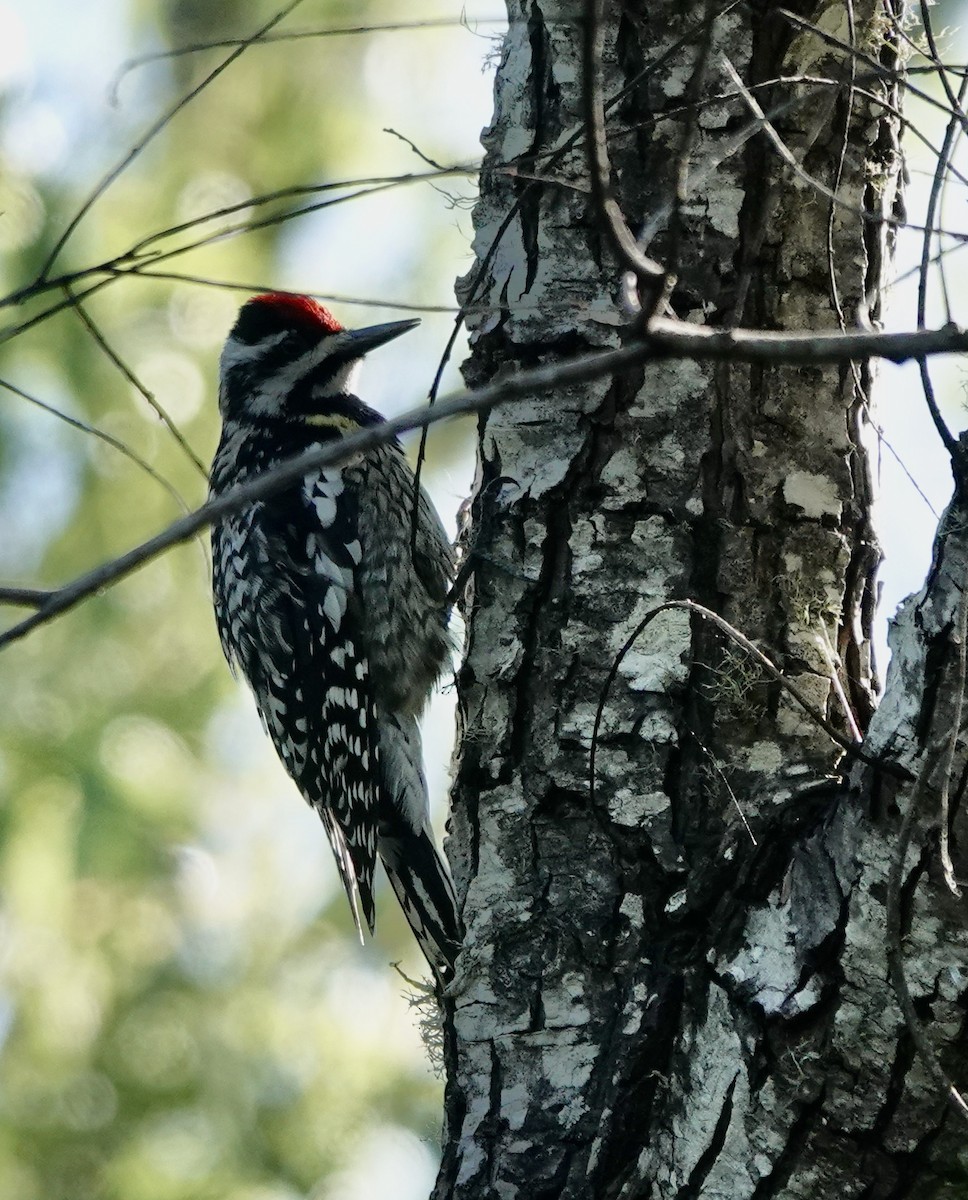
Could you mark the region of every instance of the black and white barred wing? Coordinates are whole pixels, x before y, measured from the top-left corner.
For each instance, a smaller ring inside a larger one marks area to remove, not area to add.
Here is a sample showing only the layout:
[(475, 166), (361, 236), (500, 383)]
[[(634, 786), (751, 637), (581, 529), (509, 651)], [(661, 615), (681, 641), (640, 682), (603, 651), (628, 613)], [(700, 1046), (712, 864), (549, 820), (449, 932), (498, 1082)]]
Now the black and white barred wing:
[(378, 801), (378, 736), (366, 659), (347, 614), (355, 565), (352, 509), (344, 502), (337, 510), (333, 493), (341, 490), (339, 478), (322, 473), (282, 497), (259, 504), (222, 524), (215, 536), (215, 580), (222, 593), (219, 627), (226, 655), (239, 666), (251, 686), (263, 722), (287, 771), (323, 821), (358, 929), (362, 933), (361, 915), (372, 932), (374, 924), (373, 881)]

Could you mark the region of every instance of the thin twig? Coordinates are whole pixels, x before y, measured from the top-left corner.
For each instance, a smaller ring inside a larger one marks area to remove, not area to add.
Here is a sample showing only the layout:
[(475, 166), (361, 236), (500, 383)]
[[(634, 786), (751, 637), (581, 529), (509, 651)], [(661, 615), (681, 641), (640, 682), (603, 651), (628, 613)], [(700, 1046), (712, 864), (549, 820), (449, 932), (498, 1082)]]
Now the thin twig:
[(733, 83), (737, 92), (753, 115), (754, 123), (764, 134), (774, 147), (782, 161), (793, 171), (797, 178), (821, 194), (833, 204), (847, 207), (851, 213), (862, 213), (855, 204), (847, 204), (831, 189), (827, 187), (804, 169), (793, 153), (779, 135), (775, 127), (749, 89), (745, 85), (735, 67), (724, 54), (721, 59), (723, 68)]
[[(0, 297), (0, 308), (18, 305), (47, 291), (60, 291), (92, 276), (106, 275), (122, 276), (157, 260), (153, 247), (167, 239), (239, 213), (264, 207), (275, 202), (295, 200), (308, 196), (354, 188), (348, 199), (366, 197), (374, 186), (405, 186), (411, 183), (430, 181), (442, 176), (475, 174), (479, 168), (476, 164), (454, 166), (443, 171), (387, 176), (363, 177), (326, 183), (294, 185), (232, 203), (145, 235), (126, 249), (111, 259), (56, 276), (36, 280)], [(214, 236), (223, 236), (232, 231), (245, 231), (249, 225), (244, 223), (221, 229)], [(179, 247), (179, 254), (205, 245), (203, 240)]]
[(278, 24), (298, 6), (301, 0), (293, 0), (261, 26), (253, 35), (241, 41), (235, 49), (195, 87), (182, 97), (160, 117), (128, 152), (101, 180), (83, 203), (55, 243), (38, 275), (38, 283), (46, 280), (54, 263), (72, 235), (91, 208), (159, 133), (169, 125), (173, 118), (217, 78), (251, 46)]
[(711, 767), (715, 772), (727, 792), (753, 847), (757, 847), (759, 843), (732, 787), (727, 776), (710, 750), (701, 740), (693, 729), (687, 729), (688, 735), (696, 744), (700, 750), (708, 759)]
[[(312, 205), (308, 205), (256, 221), (238, 223), (166, 251), (156, 251), (149, 255), (138, 249), (131, 249), (111, 260), (46, 280), (38, 279), (0, 299), (0, 308), (21, 304), (26, 300), (53, 290), (62, 291), (92, 277), (97, 280), (77, 295), (83, 299), (121, 278), (149, 276), (148, 268), (233, 236), (285, 223), (310, 213), (430, 177), (411, 175), (391, 178), (382, 184)], [(41, 312), (16, 325), (0, 329), (0, 343), (9, 341), (72, 305), (70, 300), (60, 299)], [(203, 223), (212, 218), (209, 214), (199, 220)], [(164, 232), (144, 240), (166, 236)], [(467, 169), (453, 172), (467, 174)]]
[[(460, 27), (467, 28), (466, 17), (444, 18), (407, 22), (381, 23), (365, 26), (327, 27), (314, 30), (298, 30), (284, 33), (268, 34), (259, 39), (260, 44), (269, 45), (282, 42), (350, 36), (389, 32), (408, 32)], [(112, 102), (116, 102), (118, 90), (126, 75), (138, 68), (155, 62), (168, 60), (213, 50), (240, 46), (240, 39), (221, 39), (190, 44), (134, 57), (123, 63), (111, 84), (110, 94)], [(508, 22), (506, 17), (475, 18), (475, 25), (507, 26)]]
[(828, 676), (843, 713), (848, 727), (855, 742), (861, 742), (863, 738), (854, 713), (842, 684), (833, 646), (824, 621), (821, 618), (818, 622), (820, 630), (817, 640), (826, 663), (829, 672)]
[(922, 56), (927, 59), (935, 71), (953, 112), (960, 108), (960, 98), (955, 96), (948, 79), (948, 73), (939, 54), (934, 35), (929, 4), (921, 0), (919, 7), (922, 27), (929, 52), (925, 55), (921, 46), (915, 47)]
[(446, 170), (443, 166), (423, 152), (419, 148), (411, 139), (391, 127), (384, 127), (383, 132), (391, 136), (396, 138), (406, 144), (417, 157), (428, 165), (440, 171)]
[(958, 740), (960, 734), (968, 668), (968, 587), (962, 585), (959, 603), (957, 639), (957, 673), (954, 700), (954, 711), (951, 716), (951, 731), (947, 746), (940, 790), (940, 857), (943, 876), (949, 889), (959, 899), (962, 893), (956, 880), (950, 850), (949, 818), (950, 814), (950, 786)]
[[(444, 372), (471, 304), (483, 286), (488, 268), (500, 245), (504, 235), (518, 210), (518, 204), (514, 204), (508, 211), (495, 234), (485, 255), (480, 261), (466, 300), (461, 305), (436, 368), (435, 375), (428, 393), (428, 406), (433, 407), (436, 403)], [(419, 524), (421, 479), (430, 428), (429, 423), (421, 429), (415, 468), (411, 515), (411, 556), (415, 555)]]
[[(442, 177), (476, 175), (481, 168), (478, 162), (438, 167), (429, 172), (411, 172), (402, 174), (360, 177), (322, 183), (294, 185), (224, 206), (145, 236), (122, 255), (121, 259), (134, 259), (143, 256), (155, 243), (200, 227), (213, 221), (282, 201), (292, 201), (329, 192), (356, 189), (347, 197), (340, 197), (336, 202), (368, 196), (373, 188), (407, 186), (413, 183), (430, 182)], [(247, 228), (246, 224), (233, 228)]]
[[(435, 305), (424, 303), (415, 303), (383, 297), (365, 297), (315, 291), (309, 287), (293, 286), (292, 291), (297, 294), (309, 295), (327, 305), (334, 304), (356, 307), (388, 309), (409, 313), (455, 315), (459, 310), (457, 305)], [(138, 269), (135, 273), (138, 279), (154, 279), (214, 288), (223, 291), (236, 291), (247, 294), (256, 294), (272, 290), (274, 285), (266, 282), (244, 283), (172, 271), (168, 272)]]
[(605, 112), (602, 76), (603, 25), (602, 16), (604, 0), (585, 0), (582, 49), (584, 110), (586, 134), (585, 139), (593, 201), (620, 261), (635, 277), (640, 299), (646, 318), (661, 310), (666, 288), (667, 271), (664, 267), (644, 253), (629, 228), (612, 188), (605, 124)]
[(0, 386), (15, 395), (46, 412), (72, 427), (101, 441), (120, 453), (166, 490), (179, 507), (186, 513), (190, 512), (189, 506), (176, 488), (149, 463), (128, 445), (108, 432), (72, 416), (53, 405), (44, 401), (5, 379), (0, 378)]
[(68, 286), (65, 290), (73, 302), (73, 308), (97, 345), (127, 380), (141, 395), (168, 429), (177, 443), (202, 476), (207, 481), (208, 473), (204, 465), (189, 444), (175, 422), (154, 395), (145, 387), (134, 373), (112, 347), (100, 329)]
[[(864, 63), (873, 74), (886, 80), (903, 83), (908, 93), (915, 96), (929, 106), (950, 114), (950, 107), (927, 90), (920, 89), (911, 84), (907, 77), (912, 71), (898, 71), (886, 66), (875, 57), (858, 46), (854, 46), (791, 10), (778, 7), (773, 11), (793, 25), (796, 29), (810, 33), (826, 45), (839, 50), (857, 61)], [(968, 119), (962, 116), (963, 121)]]
[[(926, 317), (927, 291), (935, 228), (943, 185), (957, 135), (963, 126), (964, 115), (953, 109), (950, 115), (942, 145), (937, 157), (936, 166), (925, 217), (917, 305), (917, 322), (919, 328), (924, 327)], [(936, 398), (927, 361), (922, 358), (918, 364), (926, 406), (940, 438), (953, 462), (964, 464), (964, 455), (957, 440), (950, 430), (941, 414)], [(968, 92), (968, 76), (962, 79), (957, 100), (960, 106)]]
[(651, 609), (638, 623), (613, 660), (602, 688), (593, 725), (589, 762), (589, 801), (594, 804), (596, 779), (596, 764), (600, 730), (608, 695), (624, 659), (647, 627), (664, 612), (678, 610), (690, 612), (711, 623), (746, 653), (799, 705), (812, 721), (852, 758), (860, 760), (889, 774), (906, 779), (910, 777), (903, 768), (870, 754), (853, 741), (845, 737), (827, 718), (782, 672), (765, 654), (738, 629), (712, 610), (690, 599), (666, 601)]

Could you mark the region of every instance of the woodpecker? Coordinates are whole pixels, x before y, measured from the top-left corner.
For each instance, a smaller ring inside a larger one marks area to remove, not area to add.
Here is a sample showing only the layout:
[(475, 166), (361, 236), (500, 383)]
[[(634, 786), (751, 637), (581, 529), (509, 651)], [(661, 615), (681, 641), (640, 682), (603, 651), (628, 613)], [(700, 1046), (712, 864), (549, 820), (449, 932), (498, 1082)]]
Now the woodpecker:
[[(441, 986), (449, 982), (462, 933), (452, 883), (430, 829), (418, 718), (450, 654), (447, 597), (455, 569), (451, 547), (431, 500), (420, 490), (395, 438), (340, 464), (311, 470), (300, 481), (219, 521), (212, 530), (214, 608), (221, 644), (229, 664), (246, 678), (269, 736), (285, 768), (324, 824), (359, 935), (374, 928), (374, 872), (377, 853), (423, 953)], [(221, 355), (219, 402), (223, 429), (210, 476), (213, 498), (307, 450), (338, 443), (346, 434), (382, 423), (384, 418), (355, 395), (362, 356), (418, 325), (413, 319), (347, 331), (324, 306), (305, 296), (269, 292), (244, 304)]]

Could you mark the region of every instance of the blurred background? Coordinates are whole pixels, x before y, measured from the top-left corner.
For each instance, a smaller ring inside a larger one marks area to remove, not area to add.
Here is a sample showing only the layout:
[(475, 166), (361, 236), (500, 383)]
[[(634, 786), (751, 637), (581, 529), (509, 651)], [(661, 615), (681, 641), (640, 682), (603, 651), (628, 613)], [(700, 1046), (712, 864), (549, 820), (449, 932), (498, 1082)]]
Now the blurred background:
[[(278, 766), (247, 695), (223, 664), (210, 609), (206, 538), (176, 549), (0, 654), (0, 1200), (370, 1200), (415, 1200), (428, 1194), (435, 1174), (441, 1095), (402, 982), (389, 962), (421, 977), (425, 969), (397, 907), (383, 888), (377, 939), (359, 947), (322, 831)], [(120, 260), (123, 274), (64, 312), (43, 316), (68, 298), (59, 286), (3, 312), (3, 325), (26, 326), (0, 345), (0, 585), (56, 586), (145, 539), (205, 497), (203, 473), (217, 440), (215, 393), (218, 350), (247, 291), (277, 288), (319, 293), (347, 326), (422, 315), (421, 329), (375, 354), (366, 366), (364, 398), (389, 415), (424, 399), (454, 322), (453, 279), (470, 267), (472, 173), (384, 188), (396, 176), (478, 160), (502, 29), (499, 1), (303, 2), (276, 31), (288, 33), (440, 20), (442, 26), (281, 40), (249, 48), (151, 139), (85, 213), (49, 268), (50, 279)], [(33, 281), (98, 182), (138, 146), (160, 117), (232, 51), (229, 46), (162, 58), (163, 51), (250, 34), (276, 11), (271, 4), (224, 0), (195, 4), (160, 0), (0, 1), (0, 295)], [(888, 557), (880, 641), (897, 600), (920, 585), (951, 476), (924, 415), (915, 367), (883, 368), (882, 527)], [(472, 477), (471, 427), (452, 424), (432, 432), (427, 482), (450, 529)], [(425, 724), (432, 797), (443, 818), (454, 705), (445, 687)], [(902, 235), (891, 325), (913, 326), (920, 238)], [(912, 221), (924, 210), (934, 164), (930, 150), (908, 136)], [(932, 367), (948, 421), (961, 428), (962, 367), (955, 360)], [(922, 102), (909, 115), (937, 146), (946, 114)], [(346, 186), (238, 208), (282, 189), (340, 182)], [(948, 192), (945, 223), (958, 227), (965, 194)], [(95, 272), (74, 280), (75, 295), (108, 277)], [(442, 390), (458, 386), (459, 341)], [(958, 17), (952, 5), (936, 8), (939, 26)], [(936, 287), (929, 319), (947, 317)], [(957, 58), (961, 41), (949, 34), (943, 48)], [(4, 626), (27, 610), (2, 609)], [(940, 95), (930, 75), (919, 86)]]

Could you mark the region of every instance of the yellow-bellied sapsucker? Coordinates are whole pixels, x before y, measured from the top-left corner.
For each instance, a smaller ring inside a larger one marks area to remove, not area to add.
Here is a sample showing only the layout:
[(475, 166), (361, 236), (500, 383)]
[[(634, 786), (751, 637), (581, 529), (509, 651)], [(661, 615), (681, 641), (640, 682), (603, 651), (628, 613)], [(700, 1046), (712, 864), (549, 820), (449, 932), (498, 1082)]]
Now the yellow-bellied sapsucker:
[[(451, 881), (430, 829), (417, 719), (449, 655), (447, 596), (454, 570), (452, 551), (435, 509), (421, 488), (413, 545), (414, 476), (395, 439), (339, 465), (312, 471), (295, 484), (218, 522), (212, 532), (214, 604), (225, 657), (246, 676), (265, 726), (286, 769), (323, 821), (358, 929), (374, 927), (373, 874), (378, 853), (415, 936), (439, 981), (448, 982), (462, 933)], [(384, 420), (354, 395), (355, 377), (364, 354), (412, 328), (417, 321), (394, 322), (354, 331), (344, 329), (325, 308), (305, 296), (275, 293), (254, 297), (243, 306), (222, 353), (219, 403), (224, 427), (212, 468), (211, 491), (215, 497), (297, 455)]]

